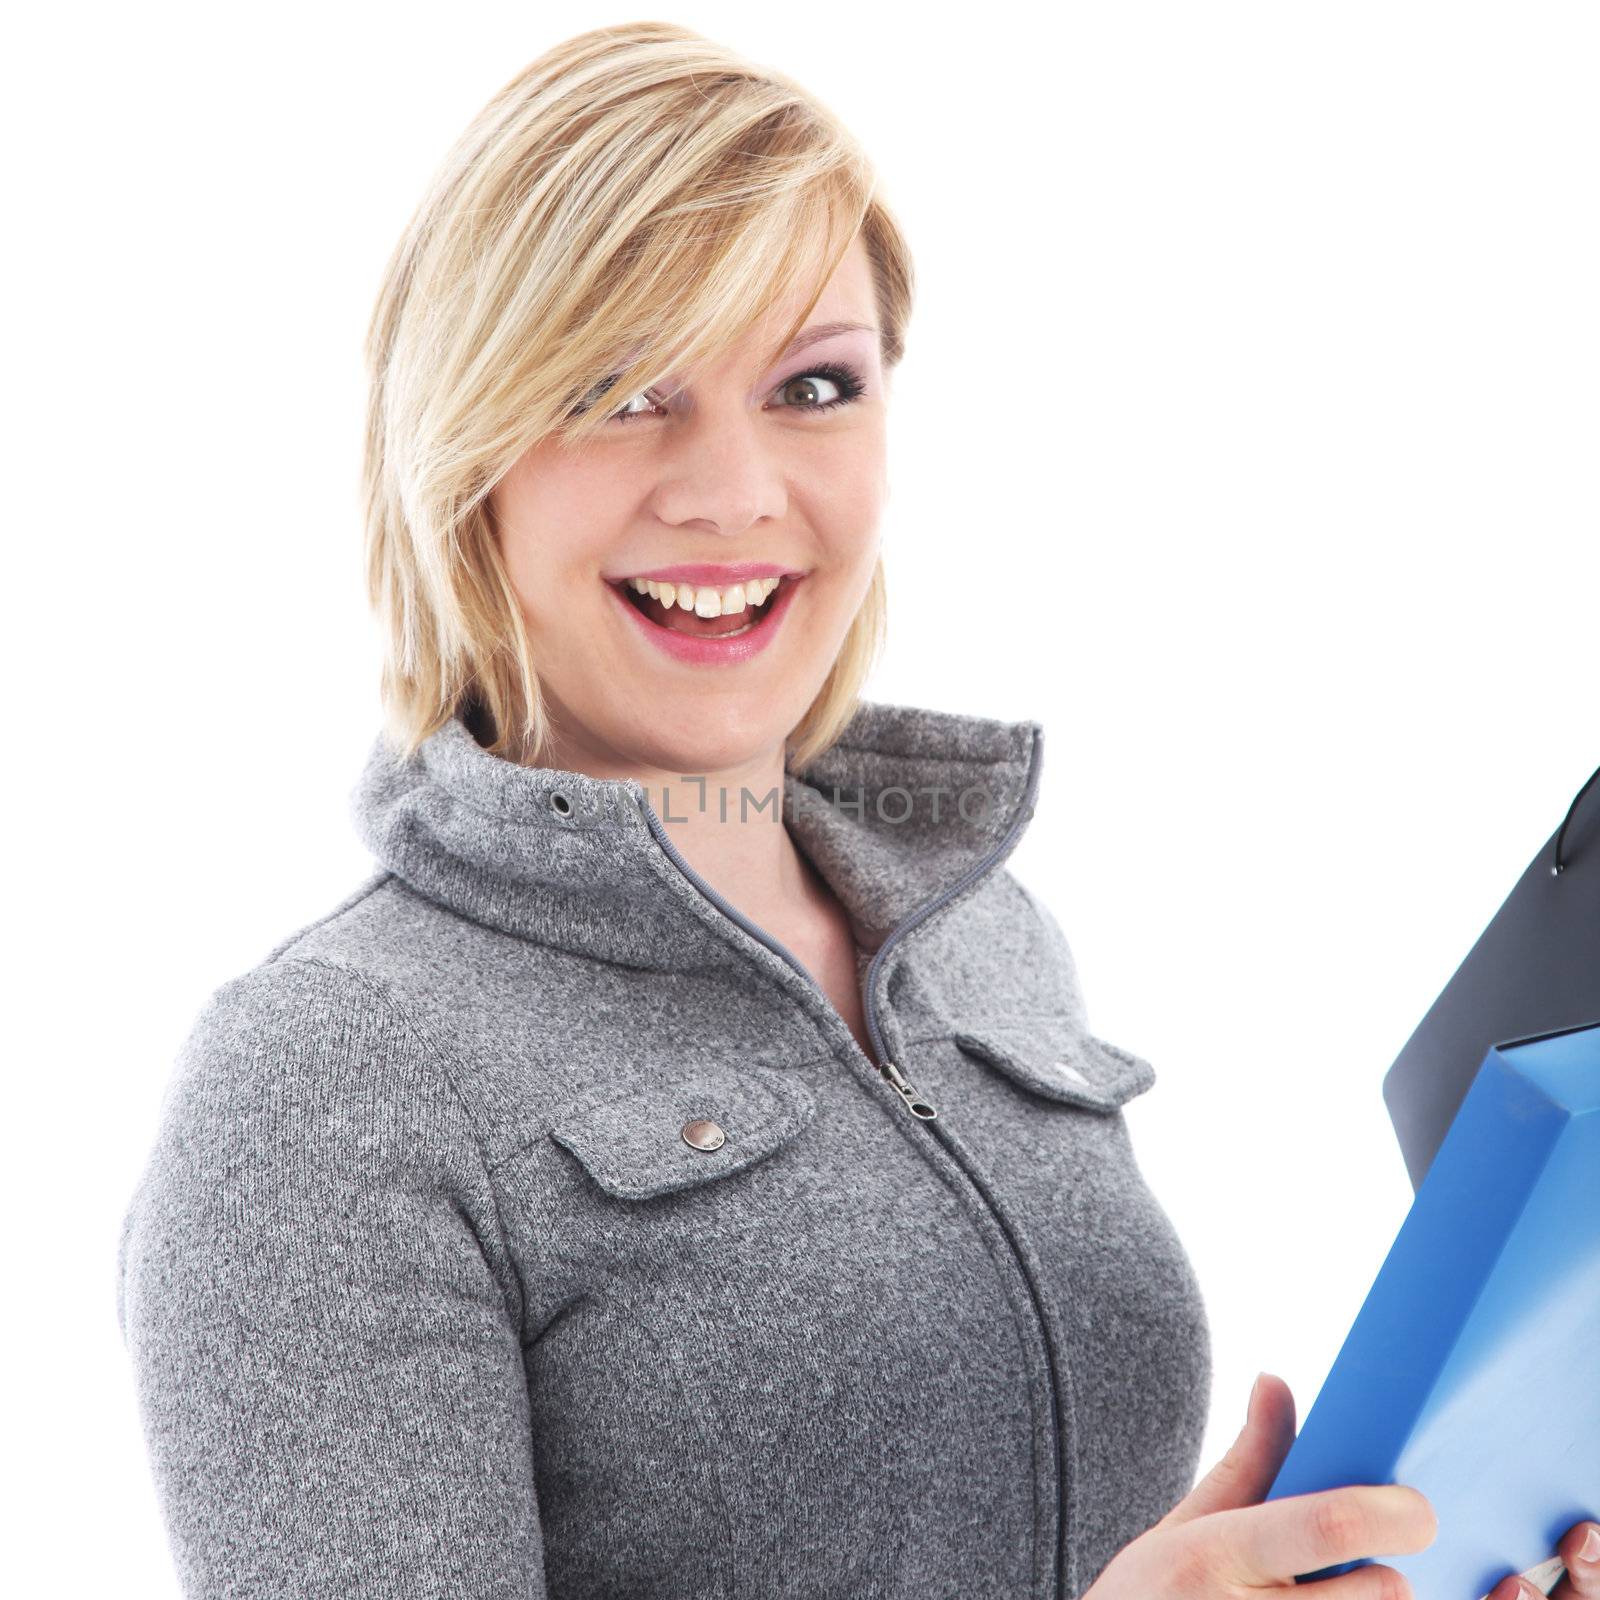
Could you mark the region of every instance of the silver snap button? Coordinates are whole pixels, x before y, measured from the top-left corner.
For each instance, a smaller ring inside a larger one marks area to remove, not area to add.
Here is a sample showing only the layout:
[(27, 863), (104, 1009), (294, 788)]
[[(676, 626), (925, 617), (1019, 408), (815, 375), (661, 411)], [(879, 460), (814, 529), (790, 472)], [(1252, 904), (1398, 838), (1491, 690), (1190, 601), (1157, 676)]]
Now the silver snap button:
[(681, 1137), (692, 1147), (703, 1150), (716, 1150), (725, 1143), (725, 1135), (718, 1123), (709, 1119), (694, 1119), (684, 1124)]

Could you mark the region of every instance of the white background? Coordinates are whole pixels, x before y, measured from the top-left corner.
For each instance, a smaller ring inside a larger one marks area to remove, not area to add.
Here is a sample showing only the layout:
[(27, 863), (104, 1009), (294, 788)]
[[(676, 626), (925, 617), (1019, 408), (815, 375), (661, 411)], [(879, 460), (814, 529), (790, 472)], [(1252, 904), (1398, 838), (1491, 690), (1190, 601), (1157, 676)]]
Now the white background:
[[(1386, 1067), (1600, 757), (1595, 695), (1600, 334), (1600, 15), (1588, 4), (1115, 3), (1054, 7), (675, 5), (663, 12), (798, 76), (862, 136), (916, 251), (920, 294), (896, 388), (888, 540), (892, 644), (870, 696), (1045, 723), (1042, 805), (1012, 865), (1054, 908), (1075, 948), (1095, 1030), (1151, 1059), (1160, 1078), (1127, 1112), (1140, 1164), (1194, 1259), (1212, 1318), (1217, 1372), (1202, 1471), (1232, 1442), (1257, 1370), (1284, 1375), (1305, 1415), (1412, 1197), (1379, 1092)], [(368, 869), (344, 807), (376, 724), (376, 650), (362, 595), (356, 498), (365, 322), (392, 244), (446, 147), (494, 89), (550, 44), (632, 8), (453, 4), (36, 7), (11, 25), (3, 115), (12, 225), (5, 272), (12, 722), (7, 800), (14, 995), (8, 1184), (10, 1433), (23, 1594), (175, 1594), (113, 1308), (114, 1248), (176, 1048), (208, 992), (345, 894)]]

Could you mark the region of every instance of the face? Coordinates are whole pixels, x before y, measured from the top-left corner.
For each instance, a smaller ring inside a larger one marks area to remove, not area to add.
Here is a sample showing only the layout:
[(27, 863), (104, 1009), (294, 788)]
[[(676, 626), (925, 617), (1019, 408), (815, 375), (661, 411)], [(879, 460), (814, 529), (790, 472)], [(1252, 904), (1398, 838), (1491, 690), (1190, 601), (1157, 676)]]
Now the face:
[[(887, 485), (884, 381), (871, 269), (859, 238), (827, 285), (799, 337), (805, 342), (770, 367), (759, 360), (805, 303), (797, 299), (692, 381), (673, 377), (641, 395), (598, 398), (612, 412), (596, 440), (577, 445), (545, 439), (527, 451), (495, 488), (490, 500), (506, 562), (528, 629), (555, 736), (545, 764), (607, 776), (651, 770), (676, 776), (755, 767), (770, 760), (819, 692), (873, 576)], [(821, 324), (857, 325), (815, 338)]]

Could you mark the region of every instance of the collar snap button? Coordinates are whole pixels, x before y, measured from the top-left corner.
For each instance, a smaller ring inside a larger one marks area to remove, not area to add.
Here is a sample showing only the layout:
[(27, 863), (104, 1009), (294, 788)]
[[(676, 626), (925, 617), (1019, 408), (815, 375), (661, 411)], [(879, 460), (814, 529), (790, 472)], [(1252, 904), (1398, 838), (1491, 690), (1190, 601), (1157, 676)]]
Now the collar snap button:
[(725, 1133), (716, 1121), (708, 1119), (694, 1119), (685, 1123), (681, 1131), (684, 1141), (694, 1148), (709, 1151), (719, 1149), (725, 1143)]

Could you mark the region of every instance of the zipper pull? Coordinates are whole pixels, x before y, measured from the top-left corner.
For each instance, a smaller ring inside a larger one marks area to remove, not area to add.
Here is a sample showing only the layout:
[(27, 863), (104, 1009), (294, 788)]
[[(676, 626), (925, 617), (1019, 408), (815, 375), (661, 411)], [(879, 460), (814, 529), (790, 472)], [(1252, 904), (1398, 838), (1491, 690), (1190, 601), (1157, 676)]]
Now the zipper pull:
[(883, 1074), (904, 1098), (911, 1113), (923, 1120), (934, 1120), (937, 1116), (936, 1108), (916, 1091), (892, 1061), (885, 1060), (880, 1066)]

